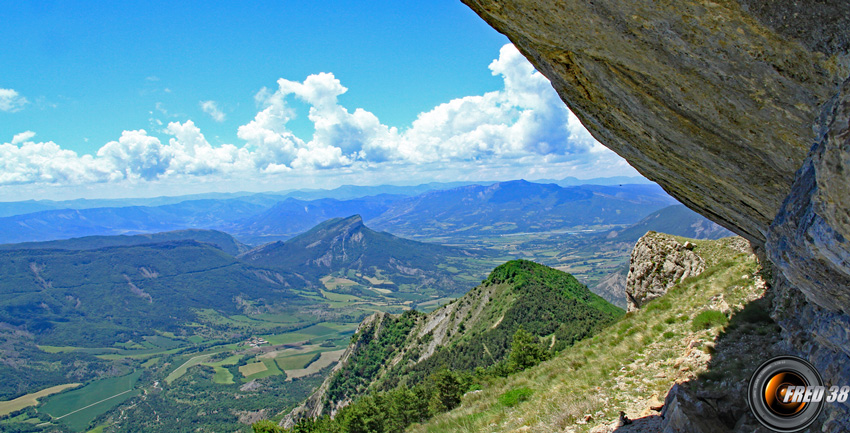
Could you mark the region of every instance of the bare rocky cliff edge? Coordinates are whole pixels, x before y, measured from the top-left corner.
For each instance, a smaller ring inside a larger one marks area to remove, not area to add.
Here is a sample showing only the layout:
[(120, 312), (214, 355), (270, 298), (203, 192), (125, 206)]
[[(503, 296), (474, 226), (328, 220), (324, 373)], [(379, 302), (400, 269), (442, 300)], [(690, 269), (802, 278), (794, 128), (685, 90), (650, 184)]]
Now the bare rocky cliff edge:
[[(690, 208), (748, 239), (764, 264), (771, 267), (775, 319), (781, 324), (789, 352), (808, 358), (829, 383), (850, 384), (850, 124), (850, 1), (781, 0), (766, 2), (751, 0), (680, 1), (626, 0), (462, 0), (498, 31), (503, 32), (553, 85), (568, 106), (599, 141), (629, 161), (631, 165)], [(850, 431), (850, 405), (829, 405), (823, 426), (826, 431)]]

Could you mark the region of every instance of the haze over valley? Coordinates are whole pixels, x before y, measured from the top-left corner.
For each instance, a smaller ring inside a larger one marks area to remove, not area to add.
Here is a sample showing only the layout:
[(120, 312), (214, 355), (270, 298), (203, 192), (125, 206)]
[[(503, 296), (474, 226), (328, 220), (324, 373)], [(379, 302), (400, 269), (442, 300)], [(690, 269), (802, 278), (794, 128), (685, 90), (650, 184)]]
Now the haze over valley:
[[(567, 186), (513, 181), (477, 184), (358, 188), (279, 194), (247, 194), (235, 197), (194, 197), (100, 202), (35, 202), (2, 204), (5, 213), (0, 250), (0, 320), (3, 324), (4, 377), (3, 401), (52, 387), (81, 382), (84, 387), (49, 397), (36, 413), (31, 406), (12, 420), (29, 418), (77, 432), (99, 423), (128, 427), (153, 414), (147, 412), (134, 418), (116, 418), (114, 414), (136, 406), (135, 396), (156, 394), (146, 401), (157, 413), (214, 426), (237, 428), (265, 411), (299, 404), (327, 375), (361, 321), (376, 313), (429, 312), (456, 299), (485, 279), (492, 269), (512, 259), (530, 259), (569, 271), (590, 287), (625, 264), (636, 233), (652, 228), (697, 237), (714, 237), (727, 234), (694, 214), (687, 213), (658, 187), (647, 183)], [(198, 419), (196, 408), (236, 404), (241, 408)], [(170, 430), (173, 422), (144, 423), (146, 431)], [(624, 293), (609, 290), (601, 295), (624, 307)], [(207, 396), (186, 406), (170, 403), (200, 393)], [(110, 399), (87, 408), (96, 400), (65, 397), (74, 393)], [(38, 206), (75, 207), (24, 212)]]

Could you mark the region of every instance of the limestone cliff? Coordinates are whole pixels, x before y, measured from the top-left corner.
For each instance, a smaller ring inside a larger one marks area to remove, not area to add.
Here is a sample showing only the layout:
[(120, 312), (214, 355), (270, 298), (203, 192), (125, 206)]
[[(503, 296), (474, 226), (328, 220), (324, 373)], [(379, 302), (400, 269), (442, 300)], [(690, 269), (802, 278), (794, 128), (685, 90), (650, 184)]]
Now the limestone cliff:
[[(714, 0), (657, 1), (653, 0), (568, 0), (553, 2), (534, 0), (462, 0), (491, 25), (508, 36), (530, 61), (549, 79), (562, 98), (597, 139), (689, 207), (750, 240), (762, 258), (768, 258), (773, 266), (775, 298), (774, 314), (784, 328), (789, 351), (808, 357), (823, 373), (827, 382), (850, 383), (850, 204), (850, 47), (850, 7), (846, 0)], [(850, 431), (850, 407), (832, 406), (824, 425), (825, 431)]]
[[(470, 7), (513, 42), (551, 82), (566, 103), (599, 141), (627, 159), (633, 166), (691, 208), (760, 244), (765, 241), (768, 227), (790, 189), (794, 176), (815, 139), (812, 127), (822, 115), (823, 105), (836, 95), (839, 87), (848, 74), (847, 37), (850, 20), (846, 7), (825, 11), (823, 5), (838, 5), (845, 2), (770, 2), (772, 6), (749, 8), (745, 2), (693, 0), (673, 2), (649, 0), (549, 1), (529, 0), (464, 0)], [(811, 4), (795, 12), (797, 16), (784, 15), (780, 8), (793, 3)], [(801, 22), (812, 26), (808, 32), (784, 31)], [(832, 29), (833, 35), (820, 34), (820, 29)], [(834, 41), (828, 45), (817, 40)]]
[(635, 311), (650, 301), (665, 294), (669, 288), (680, 282), (687, 277), (699, 275), (705, 268), (705, 260), (693, 251), (694, 245), (689, 242), (680, 243), (672, 236), (649, 231), (636, 244), (631, 254), (629, 271), (626, 281), (625, 291), (628, 304), (628, 311)]

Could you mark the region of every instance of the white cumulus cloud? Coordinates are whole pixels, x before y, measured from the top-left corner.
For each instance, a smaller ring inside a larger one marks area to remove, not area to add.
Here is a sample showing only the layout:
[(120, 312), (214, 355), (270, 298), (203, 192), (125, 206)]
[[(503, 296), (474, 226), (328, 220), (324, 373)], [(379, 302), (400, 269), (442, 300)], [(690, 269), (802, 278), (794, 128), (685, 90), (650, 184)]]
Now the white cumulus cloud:
[[(576, 155), (596, 151), (599, 146), (564, 105), (545, 77), (535, 70), (513, 45), (506, 45), (501, 49), (499, 58), (490, 64), (491, 73), (503, 77), (504, 89), (479, 96), (471, 96), (452, 100), (418, 116), (411, 126), (403, 131), (383, 124), (373, 113), (359, 108), (351, 111), (340, 105), (337, 98), (348, 90), (330, 73), (313, 74), (300, 83), (280, 78), (276, 92), (264, 89), (256, 96), (264, 108), (253, 121), (239, 128), (239, 137), (251, 143), (263, 157), (258, 158), (261, 167), (273, 164), (297, 168), (330, 168), (373, 164), (391, 161), (406, 161), (410, 163), (424, 163), (440, 161), (468, 161), (498, 158), (519, 158), (526, 155)], [(286, 102), (294, 97), (310, 106), (308, 117), (314, 126), (315, 132), (310, 140), (300, 140), (286, 126), (295, 114)]]
[(15, 90), (11, 89), (0, 88), (0, 111), (11, 112), (15, 112), (21, 110), (29, 101)]
[(21, 133), (14, 135), (11, 144), (17, 144), (22, 143), (28, 141), (33, 138), (36, 134), (32, 131), (26, 131)]
[(200, 101), (200, 106), (204, 112), (212, 117), (216, 122), (221, 123), (225, 121), (226, 117), (225, 113), (220, 110), (216, 101), (210, 100), (205, 101)]
[[(489, 65), (492, 74), (501, 77), (504, 86), (500, 90), (451, 100), (421, 114), (405, 129), (384, 125), (376, 115), (362, 108), (348, 109), (338, 99), (349, 90), (331, 73), (312, 74), (300, 82), (280, 78), (273, 89), (262, 88), (254, 97), (259, 109), (253, 119), (236, 130), (240, 144), (211, 145), (193, 121), (171, 122), (162, 130), (163, 121), (156, 121), (155, 133), (168, 136), (167, 142), (143, 130), (125, 130), (117, 140), (108, 142), (93, 155), (79, 155), (52, 142), (35, 142), (32, 130), (16, 134), (9, 143), (0, 144), (0, 185), (25, 184), (77, 184), (115, 182), (139, 183), (156, 180), (227, 179), (260, 180), (284, 176), (299, 179), (341, 176), (378, 180), (402, 180), (412, 172), (438, 179), (445, 172), (491, 179), (508, 172), (514, 177), (585, 173), (597, 176), (609, 169), (634, 173), (621, 159), (595, 141), (565, 105), (543, 76), (510, 43), (501, 49), (498, 58)], [(293, 99), (309, 106), (307, 118), (315, 128), (311, 137), (298, 137), (288, 126), (296, 115)], [(10, 89), (0, 89), (0, 109), (11, 112), (27, 102)], [(226, 117), (214, 100), (200, 101), (201, 109), (219, 123)], [(164, 107), (157, 103), (156, 110), (168, 116)]]

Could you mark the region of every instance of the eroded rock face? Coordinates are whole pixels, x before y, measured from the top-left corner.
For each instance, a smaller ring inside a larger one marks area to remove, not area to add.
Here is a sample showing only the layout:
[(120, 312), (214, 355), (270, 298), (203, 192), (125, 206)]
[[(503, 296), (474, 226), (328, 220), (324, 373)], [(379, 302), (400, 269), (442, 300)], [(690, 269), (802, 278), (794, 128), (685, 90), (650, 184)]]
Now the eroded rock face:
[(626, 282), (626, 296), (628, 304), (628, 311), (635, 311), (650, 301), (665, 294), (669, 288), (678, 283), (686, 277), (699, 275), (705, 268), (705, 261), (692, 250), (694, 245), (689, 242), (682, 244), (671, 236), (650, 231), (637, 242), (631, 254), (629, 271)]
[[(825, 117), (819, 140), (799, 173), (792, 189), (770, 230), (767, 247), (768, 256), (777, 269), (774, 284), (779, 295), (774, 314), (783, 329), (789, 344), (789, 351), (794, 351), (810, 360), (819, 370), (827, 383), (846, 383), (850, 377), (850, 258), (850, 81), (848, 81)], [(825, 431), (850, 431), (850, 413), (845, 405), (826, 407)]]
[(816, 124), (823, 105), (831, 99), (848, 74), (846, 2), (782, 1), (775, 2), (686, 0), (677, 2), (605, 0), (588, 1), (496, 0), (462, 0), (499, 31), (506, 34), (551, 82), (562, 98), (598, 140), (628, 160), (630, 164), (693, 209), (758, 244), (763, 244), (770, 226), (816, 136), (811, 127)]
[(829, 109), (818, 140), (810, 156), (806, 160), (788, 197), (773, 223), (768, 240), (768, 256), (792, 286), (802, 291), (810, 299), (822, 307), (850, 314), (850, 79), (843, 85), (843, 91)]

